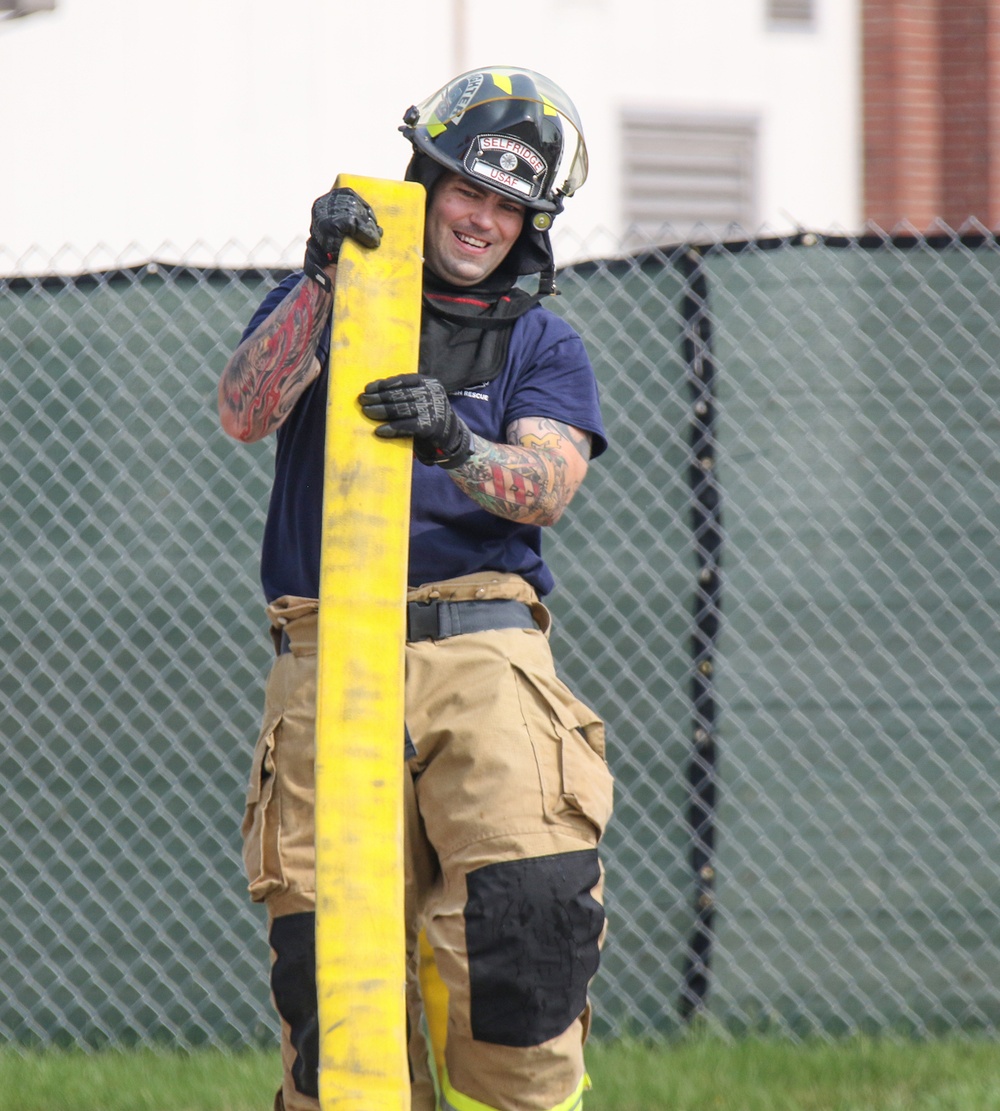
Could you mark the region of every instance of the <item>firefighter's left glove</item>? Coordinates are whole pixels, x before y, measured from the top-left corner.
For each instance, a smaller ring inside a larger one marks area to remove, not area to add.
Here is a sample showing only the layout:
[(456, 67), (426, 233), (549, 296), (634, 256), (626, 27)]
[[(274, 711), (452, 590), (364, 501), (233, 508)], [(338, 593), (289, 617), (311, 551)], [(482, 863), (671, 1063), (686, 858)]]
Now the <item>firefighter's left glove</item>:
[(374, 381), (368, 384), (359, 398), (364, 414), (372, 420), (383, 422), (375, 430), (375, 435), (384, 438), (414, 437), (413, 451), (418, 460), (428, 465), (436, 464), (446, 469), (454, 469), (467, 461), (473, 453), (471, 431), (454, 410), (443, 386), (438, 380), (422, 374), (409, 374)]
[(306, 274), (329, 292), (332, 283), (324, 267), (337, 263), (344, 240), (349, 237), (368, 248), (378, 248), (383, 233), (372, 208), (351, 188), (338, 188), (318, 198), (312, 206), (311, 214), (310, 235), (307, 241), (303, 268)]

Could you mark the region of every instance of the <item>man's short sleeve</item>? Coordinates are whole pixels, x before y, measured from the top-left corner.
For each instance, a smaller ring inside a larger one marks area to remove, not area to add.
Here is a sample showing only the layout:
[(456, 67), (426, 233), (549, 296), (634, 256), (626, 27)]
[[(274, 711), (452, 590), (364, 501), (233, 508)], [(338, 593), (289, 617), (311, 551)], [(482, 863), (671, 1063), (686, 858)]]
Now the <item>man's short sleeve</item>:
[(591, 458), (595, 458), (606, 450), (608, 443), (601, 415), (598, 388), (594, 371), (582, 339), (568, 323), (543, 308), (527, 313), (524, 320), (527, 327), (518, 348), (510, 353), (519, 364), (515, 390), (504, 413), (508, 423), (527, 417), (541, 417), (556, 420), (588, 432), (592, 438)]

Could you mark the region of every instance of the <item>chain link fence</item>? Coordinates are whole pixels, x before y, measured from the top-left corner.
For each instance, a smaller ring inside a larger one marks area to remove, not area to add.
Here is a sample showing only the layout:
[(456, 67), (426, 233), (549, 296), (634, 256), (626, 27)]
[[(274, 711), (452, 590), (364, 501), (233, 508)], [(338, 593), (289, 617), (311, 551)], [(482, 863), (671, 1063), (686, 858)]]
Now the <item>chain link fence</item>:
[[(548, 544), (556, 575), (554, 648), (567, 680), (607, 717), (618, 814), (606, 842), (610, 932), (595, 994), (599, 1034), (669, 1032), (699, 1014), (731, 1030), (833, 1035), (862, 1030), (928, 1034), (1000, 1028), (1000, 765), (997, 710), (1000, 495), (1000, 251), (994, 238), (943, 233), (939, 237), (784, 237), (650, 250), (566, 268), (553, 306), (584, 332), (601, 382), (612, 445)], [(70, 277), (1, 280), (2, 608), (4, 771), (0, 849), (7, 875), (0, 1038), (19, 1045), (250, 1044), (273, 1039), (261, 913), (246, 901), (237, 840), (244, 788), (270, 653), (255, 571), (271, 467), (271, 445), (237, 446), (216, 428), (216, 378), (253, 309), (278, 271), (154, 264)]]

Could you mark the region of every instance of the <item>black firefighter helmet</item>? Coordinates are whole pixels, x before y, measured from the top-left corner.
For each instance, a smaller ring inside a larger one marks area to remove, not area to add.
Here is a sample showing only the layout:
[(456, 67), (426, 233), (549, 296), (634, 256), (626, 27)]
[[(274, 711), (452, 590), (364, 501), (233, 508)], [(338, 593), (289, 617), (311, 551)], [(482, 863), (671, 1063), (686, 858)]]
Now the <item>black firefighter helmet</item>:
[(586, 147), (578, 114), (570, 98), (550, 80), (530, 70), (507, 67), (491, 67), (464, 73), (405, 113), (401, 132), (413, 144), (414, 154), (405, 178), (421, 182), (429, 192), (444, 170), (452, 171), (483, 187), (524, 204), (531, 214), (508, 260), (508, 269), (515, 275), (543, 272), (549, 286), (554, 265), (548, 230), (564, 203), (585, 181), (588, 167)]

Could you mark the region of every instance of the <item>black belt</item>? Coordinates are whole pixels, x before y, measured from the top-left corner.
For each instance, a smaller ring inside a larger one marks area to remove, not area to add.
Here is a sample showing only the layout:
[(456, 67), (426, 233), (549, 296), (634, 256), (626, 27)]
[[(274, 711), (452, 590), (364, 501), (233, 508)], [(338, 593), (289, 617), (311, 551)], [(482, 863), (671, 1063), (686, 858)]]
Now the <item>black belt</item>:
[[(529, 606), (517, 600), (491, 600), (454, 602), (437, 600), (407, 603), (407, 641), (418, 641), (428, 639), (444, 639), (457, 635), (509, 628), (538, 628)], [(284, 654), (291, 651), (288, 634), (282, 629), (280, 652)]]
[(529, 606), (523, 602), (501, 599), (492, 600), (452, 602), (440, 600), (407, 603), (407, 641), (448, 638), (457, 635), (509, 628), (537, 628)]

